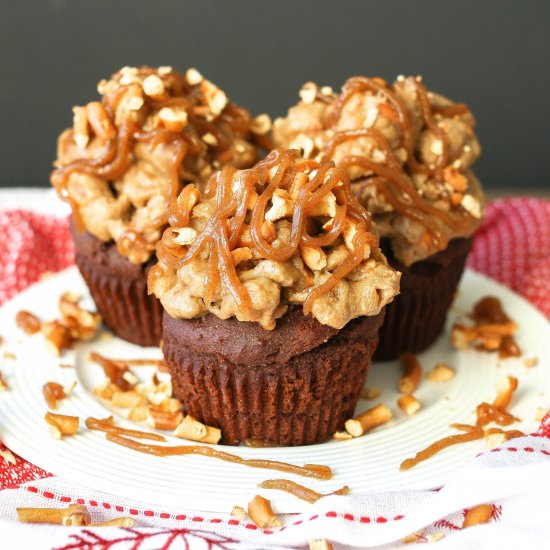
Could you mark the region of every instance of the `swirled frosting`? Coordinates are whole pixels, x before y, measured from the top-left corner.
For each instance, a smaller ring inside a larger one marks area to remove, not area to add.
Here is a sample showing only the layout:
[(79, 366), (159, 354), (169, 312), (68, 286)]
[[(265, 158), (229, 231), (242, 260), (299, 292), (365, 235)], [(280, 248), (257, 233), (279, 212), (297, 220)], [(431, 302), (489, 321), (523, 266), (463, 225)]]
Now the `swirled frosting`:
[(227, 167), (211, 176), (204, 193), (189, 184), (170, 205), (168, 211), (169, 226), (165, 231), (157, 249), (158, 264), (149, 271), (149, 291), (158, 297), (169, 314), (175, 318), (191, 319), (210, 313), (222, 319), (234, 317), (241, 321), (257, 322), (265, 329), (274, 329), (276, 322), (291, 306), (302, 306), (305, 314), (311, 313), (320, 323), (339, 329), (354, 317), (377, 314), (398, 292), (400, 275), (388, 265), (378, 246), (378, 238), (372, 234), (370, 216), (354, 197), (346, 172), (334, 166), (333, 162), (320, 163), (304, 159), (294, 150), (276, 149), (251, 169), (243, 170)]
[(60, 197), (71, 204), (74, 217), (80, 229), (84, 228), (103, 241), (115, 241), (120, 252), (136, 265), (146, 262), (152, 254), (166, 224), (166, 202), (177, 195), (185, 184), (192, 183), (200, 187), (213, 171), (227, 164), (242, 168), (251, 166), (257, 161), (257, 150), (250, 140), (252, 121), (248, 111), (228, 101), (226, 94), (193, 68), (184, 75), (167, 67), (125, 67), (97, 86), (102, 99), (74, 109), (73, 127), (64, 131), (59, 138), (57, 158), (51, 180)]
[(373, 215), (374, 229), (382, 237), (390, 240), (394, 255), (407, 266), (446, 248), (452, 238), (471, 236), (483, 216), (483, 197), (480, 185), (471, 168), (481, 152), (474, 130), (475, 120), (467, 106), (461, 103), (455, 103), (426, 89), (420, 78), (400, 77), (391, 85), (379, 78), (353, 77), (345, 83), (340, 94), (308, 82), (300, 91), (301, 101), (290, 109), (286, 117), (275, 120), (272, 132), (273, 144), (300, 149), (304, 156), (322, 161), (332, 160), (348, 172), (354, 192), (360, 201)]

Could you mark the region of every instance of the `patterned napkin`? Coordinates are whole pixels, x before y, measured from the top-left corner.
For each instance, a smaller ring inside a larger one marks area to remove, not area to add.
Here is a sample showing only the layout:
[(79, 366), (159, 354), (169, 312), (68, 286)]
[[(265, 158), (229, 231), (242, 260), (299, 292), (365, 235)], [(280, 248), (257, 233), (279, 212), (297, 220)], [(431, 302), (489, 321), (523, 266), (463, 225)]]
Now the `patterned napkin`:
[[(514, 548), (521, 544), (526, 548), (544, 547), (550, 539), (550, 527), (547, 520), (547, 499), (550, 492), (550, 413), (542, 422), (538, 434), (512, 440), (502, 446), (482, 454), (463, 467), (444, 487), (437, 491), (402, 492), (325, 498), (312, 505), (308, 513), (283, 516), (284, 528), (274, 531), (262, 531), (248, 521), (240, 521), (227, 515), (157, 507), (75, 485), (50, 474), (17, 456), (15, 465), (0, 458), (0, 541), (12, 541), (17, 548), (108, 549), (114, 550), (172, 548), (238, 549), (307, 548), (311, 539), (328, 539), (338, 548), (396, 548), (402, 546), (404, 536), (419, 532), (418, 544), (438, 540), (441, 548), (487, 547)], [(512, 288), (550, 317), (550, 202), (531, 198), (514, 198), (494, 202), (488, 206), (486, 219), (477, 234), (468, 265)], [(73, 250), (65, 209), (56, 203), (50, 191), (0, 191), (0, 304), (39, 278), (42, 273), (60, 270), (73, 262)], [(86, 504), (94, 521), (103, 521), (122, 515), (134, 517), (138, 522), (135, 528), (91, 528), (79, 529), (51, 526), (23, 526), (16, 522), (15, 507), (65, 507), (70, 503)], [(490, 504), (492, 522), (462, 530), (463, 518), (469, 508), (484, 503)]]

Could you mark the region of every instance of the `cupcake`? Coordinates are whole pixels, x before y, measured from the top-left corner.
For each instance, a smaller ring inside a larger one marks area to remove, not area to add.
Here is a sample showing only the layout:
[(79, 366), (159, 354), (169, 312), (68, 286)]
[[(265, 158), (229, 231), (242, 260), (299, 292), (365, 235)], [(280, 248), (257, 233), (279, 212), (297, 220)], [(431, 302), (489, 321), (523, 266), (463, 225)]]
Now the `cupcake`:
[(184, 186), (191, 183), (199, 189), (213, 171), (225, 165), (243, 168), (252, 166), (257, 161), (257, 150), (251, 141), (252, 120), (248, 111), (228, 101), (226, 94), (192, 68), (184, 75), (169, 68), (125, 67), (97, 86), (102, 99), (74, 109), (73, 127), (64, 131), (58, 139), (57, 158), (51, 180), (60, 197), (71, 205), (73, 235), (76, 247), (76, 263), (106, 324), (118, 337), (143, 346), (158, 345), (161, 337), (162, 308), (157, 299), (147, 294), (147, 273), (155, 261), (155, 248), (172, 214), (167, 208), (167, 202), (177, 196)]
[(400, 295), (388, 306), (375, 359), (393, 359), (405, 352), (419, 352), (430, 346), (440, 334), (463, 271), (472, 236), (483, 215), (483, 197), (480, 184), (471, 169), (480, 154), (480, 147), (473, 130), (475, 121), (468, 107), (427, 90), (420, 78), (400, 77), (391, 85), (379, 78), (354, 77), (347, 81), (338, 95), (330, 88), (308, 83), (300, 90), (301, 101), (289, 110), (288, 115), (273, 122), (272, 138), (275, 145), (300, 149), (305, 157), (324, 162), (330, 159), (347, 172), (358, 200), (372, 215), (374, 230), (381, 240), (381, 246), (391, 265), (402, 273)]
[(329, 162), (321, 164), (301, 158), (297, 151), (281, 149), (276, 149), (251, 169), (243, 170), (227, 167), (213, 175), (201, 196), (189, 185), (171, 205), (170, 227), (165, 231), (157, 249), (158, 264), (149, 271), (149, 290), (159, 298), (165, 309), (163, 324), (163, 351), (171, 374), (174, 394), (183, 402), (188, 414), (221, 429), (224, 443), (233, 445), (253, 437), (284, 445), (305, 445), (327, 440), (354, 412), (377, 341), (385, 307), (398, 292), (399, 274), (388, 265), (370, 228), (370, 217), (353, 195), (346, 173)]

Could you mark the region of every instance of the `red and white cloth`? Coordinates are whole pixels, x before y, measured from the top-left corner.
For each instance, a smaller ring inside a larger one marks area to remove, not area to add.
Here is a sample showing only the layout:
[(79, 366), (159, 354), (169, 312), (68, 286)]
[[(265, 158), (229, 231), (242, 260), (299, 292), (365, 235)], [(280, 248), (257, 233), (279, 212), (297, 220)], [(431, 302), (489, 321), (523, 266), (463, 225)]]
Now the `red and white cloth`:
[[(14, 466), (0, 458), (0, 548), (44, 548), (101, 550), (201, 548), (231, 550), (236, 549), (307, 548), (308, 540), (326, 538), (337, 548), (400, 548), (404, 536), (421, 531), (423, 535), (419, 542), (428, 542), (429, 536), (436, 533), (445, 535), (438, 544), (443, 548), (517, 548), (520, 544), (527, 548), (544, 548), (549, 546), (550, 530), (547, 511), (550, 492), (550, 415), (546, 416), (537, 435), (512, 440), (503, 446), (482, 454), (463, 467), (444, 487), (437, 491), (403, 492), (325, 498), (312, 505), (307, 513), (284, 517), (285, 527), (275, 532), (261, 530), (249, 522), (236, 520), (228, 515), (152, 507), (147, 504), (77, 486), (50, 474), (18, 457)], [(489, 205), (485, 221), (477, 234), (468, 266), (494, 278), (520, 293), (550, 317), (550, 202), (531, 198), (515, 198), (496, 201)], [(0, 191), (0, 304), (39, 278), (42, 272), (59, 270), (73, 263), (73, 250), (67, 223), (67, 209), (48, 191)], [(114, 528), (78, 529), (50, 526), (23, 526), (16, 522), (15, 507), (63, 507), (72, 502), (86, 504), (96, 522), (123, 515), (135, 517), (138, 526), (131, 529)], [(493, 504), (493, 521), (484, 525), (461, 530), (464, 513), (479, 503)]]

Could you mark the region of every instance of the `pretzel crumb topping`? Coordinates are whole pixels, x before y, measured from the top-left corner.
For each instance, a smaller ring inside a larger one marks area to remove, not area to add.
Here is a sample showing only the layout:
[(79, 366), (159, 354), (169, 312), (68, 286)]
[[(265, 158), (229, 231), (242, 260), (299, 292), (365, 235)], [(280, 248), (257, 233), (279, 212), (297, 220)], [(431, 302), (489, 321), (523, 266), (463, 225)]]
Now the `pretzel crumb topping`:
[(259, 527), (263, 529), (268, 528), (278, 528), (282, 526), (281, 521), (275, 513), (273, 512), (270, 501), (257, 494), (248, 505), (248, 513), (253, 522)]

